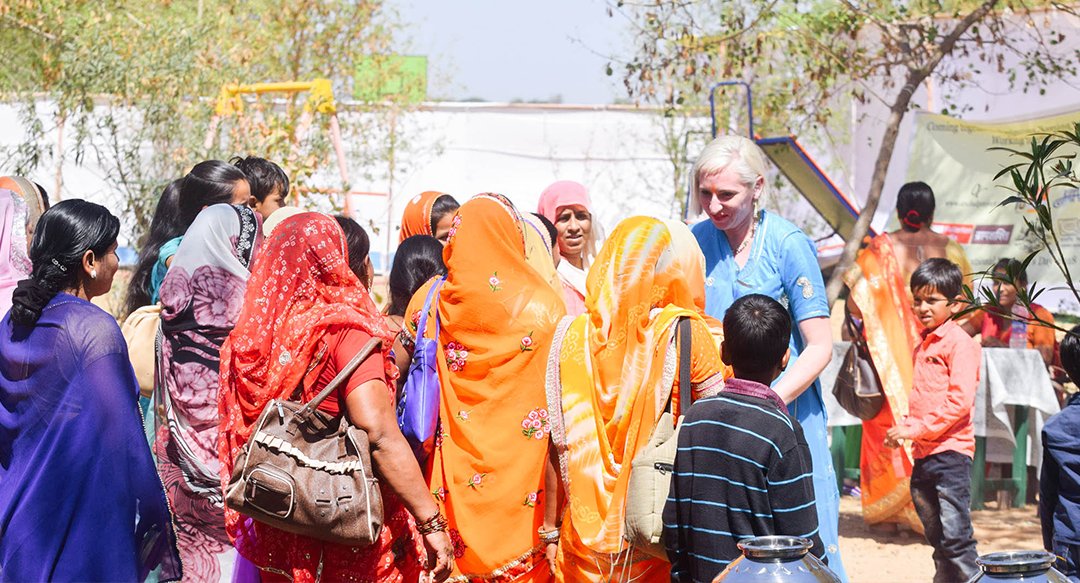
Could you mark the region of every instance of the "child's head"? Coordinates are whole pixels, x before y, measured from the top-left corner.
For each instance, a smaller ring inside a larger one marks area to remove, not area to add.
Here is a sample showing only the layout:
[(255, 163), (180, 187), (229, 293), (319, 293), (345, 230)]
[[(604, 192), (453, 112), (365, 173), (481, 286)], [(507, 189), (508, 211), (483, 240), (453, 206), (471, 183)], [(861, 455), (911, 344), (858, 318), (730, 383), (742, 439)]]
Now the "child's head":
[(276, 210), (284, 205), (289, 192), (289, 179), (283, 169), (276, 164), (263, 158), (252, 156), (244, 158), (235, 157), (230, 161), (241, 170), (247, 177), (250, 184), (251, 197), (249, 205), (266, 219)]
[(912, 275), (910, 281), (910, 288), (913, 296), (912, 309), (917, 319), (928, 329), (935, 329), (959, 312), (962, 306), (958, 301), (961, 292), (963, 277), (959, 267), (947, 259), (941, 258), (931, 258), (921, 263)]
[(1062, 366), (1072, 381), (1080, 386), (1080, 325), (1076, 325), (1065, 335), (1060, 344), (1060, 354)]
[(788, 349), (791, 332), (791, 320), (788, 311), (776, 300), (762, 294), (751, 294), (737, 299), (726, 312), (723, 322), (725, 340), (721, 347), (723, 361), (734, 368), (735, 377), (769, 384), (785, 369), (789, 356)]

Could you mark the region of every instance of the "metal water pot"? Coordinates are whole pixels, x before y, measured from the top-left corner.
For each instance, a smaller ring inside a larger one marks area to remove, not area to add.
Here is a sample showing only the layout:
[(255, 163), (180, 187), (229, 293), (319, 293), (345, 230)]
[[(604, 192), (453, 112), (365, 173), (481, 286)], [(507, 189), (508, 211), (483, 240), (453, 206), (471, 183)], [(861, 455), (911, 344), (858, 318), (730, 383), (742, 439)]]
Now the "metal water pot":
[(980, 556), (976, 561), (982, 571), (971, 579), (969, 583), (979, 582), (984, 583), (1003, 581), (1021, 581), (1035, 583), (1067, 583), (1068, 579), (1061, 573), (1052, 567), (1056, 557), (1051, 553), (1044, 551), (1011, 551), (992, 553)]
[(814, 543), (805, 538), (782, 536), (762, 536), (743, 540), (737, 544), (744, 554), (729, 565), (713, 582), (734, 583), (752, 582), (757, 583), (840, 583), (840, 579), (820, 560), (808, 552)]

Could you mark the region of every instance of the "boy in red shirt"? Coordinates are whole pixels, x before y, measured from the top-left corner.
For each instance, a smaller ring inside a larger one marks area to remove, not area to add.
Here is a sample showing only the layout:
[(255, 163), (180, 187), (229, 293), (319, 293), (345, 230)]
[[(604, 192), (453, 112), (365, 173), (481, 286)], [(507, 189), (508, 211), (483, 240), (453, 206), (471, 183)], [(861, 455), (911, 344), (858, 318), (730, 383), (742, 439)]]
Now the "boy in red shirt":
[(981, 347), (951, 318), (962, 308), (959, 299), (963, 277), (958, 266), (946, 259), (934, 258), (923, 262), (911, 276), (912, 306), (916, 317), (924, 326), (922, 343), (915, 349), (913, 383), (909, 401), (909, 416), (887, 432), (886, 445), (894, 448), (904, 439), (912, 441), (914, 462), (911, 479), (911, 495), (917, 513), (925, 529), (925, 536), (934, 549), (935, 583), (966, 581), (978, 573), (976, 548), (970, 516), (971, 469), (975, 446), (972, 416), (981, 360)]

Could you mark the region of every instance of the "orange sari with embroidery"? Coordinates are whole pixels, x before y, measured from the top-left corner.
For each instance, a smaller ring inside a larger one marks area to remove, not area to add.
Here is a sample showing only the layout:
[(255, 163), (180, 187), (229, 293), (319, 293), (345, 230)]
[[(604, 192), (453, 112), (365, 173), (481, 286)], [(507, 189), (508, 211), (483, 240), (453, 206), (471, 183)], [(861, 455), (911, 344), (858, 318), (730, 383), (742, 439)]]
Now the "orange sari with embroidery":
[(704, 295), (704, 281), (704, 261), (698, 246), (678, 244), (693, 240), (684, 224), (668, 224), (649, 217), (633, 217), (620, 222), (590, 268), (587, 284), (587, 312), (560, 328), (559, 353), (549, 366), (548, 400), (555, 424), (552, 434), (567, 495), (567, 508), (562, 525), (556, 576), (559, 581), (667, 581), (670, 577), (670, 563), (628, 547), (623, 537), (623, 519), (631, 462), (652, 435), (671, 390), (672, 410), (678, 415), (690, 397), (678, 393), (678, 352), (674, 336), (678, 318), (691, 319), (691, 387), (697, 395), (720, 389), (730, 371), (723, 365), (703, 313)]
[(887, 235), (872, 238), (867, 248), (860, 252), (855, 266), (845, 274), (845, 281), (851, 291), (851, 299), (862, 313), (864, 330), (873, 363), (881, 381), (886, 400), (881, 410), (873, 419), (864, 421), (861, 448), (860, 479), (864, 520), (869, 524), (892, 522), (906, 524), (918, 532), (922, 532), (922, 525), (915, 513), (910, 494), (912, 459), (909, 447), (889, 448), (884, 446), (886, 431), (908, 414), (908, 402), (913, 376), (913, 353), (920, 340), (919, 325), (912, 314), (908, 277), (903, 271)]
[[(549, 254), (531, 239), (536, 236), (507, 198), (484, 193), (466, 202), (455, 215), (444, 253), (448, 274), (432, 310), (440, 319), (438, 370), (440, 382), (440, 425), (430, 469), (429, 487), (448, 519), (457, 559), (451, 581), (547, 581), (550, 576), (536, 530), (542, 525), (544, 469), (549, 442), (549, 425), (544, 387), (546, 361), (556, 324), (566, 314)], [(432, 282), (418, 289), (406, 312), (406, 322), (416, 321)], [(435, 323), (433, 312), (424, 334), (434, 338)]]
[[(903, 270), (888, 233), (872, 238), (856, 260), (856, 264), (845, 275), (844, 279), (851, 292), (851, 299), (862, 313), (864, 330), (873, 363), (881, 381), (886, 398), (884, 406), (876, 417), (864, 422), (861, 446), (860, 479), (864, 520), (869, 524), (891, 522), (909, 525), (916, 532), (923, 533), (923, 527), (914, 510), (910, 495), (910, 479), (913, 460), (909, 445), (901, 448), (888, 448), (884, 446), (885, 433), (897, 422), (908, 414), (908, 399), (912, 386), (914, 349), (921, 341), (920, 326), (911, 310), (910, 273)], [(960, 245), (950, 239), (945, 248), (945, 258), (957, 264), (964, 275), (964, 283), (970, 285), (971, 267)]]

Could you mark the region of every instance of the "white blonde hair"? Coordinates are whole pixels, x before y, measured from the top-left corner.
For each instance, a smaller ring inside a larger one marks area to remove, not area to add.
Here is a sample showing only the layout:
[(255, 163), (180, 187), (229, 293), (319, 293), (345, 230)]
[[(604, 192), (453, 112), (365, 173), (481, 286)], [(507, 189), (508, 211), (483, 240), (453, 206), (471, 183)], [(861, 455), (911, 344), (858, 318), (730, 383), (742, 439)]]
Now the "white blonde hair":
[(723, 135), (712, 140), (701, 153), (694, 164), (691, 175), (691, 185), (692, 200), (699, 200), (699, 182), (702, 177), (718, 172), (730, 166), (740, 176), (740, 182), (751, 189), (760, 176), (763, 181), (758, 198), (759, 207), (764, 204), (768, 196), (768, 182), (766, 178), (766, 165), (764, 152), (750, 139), (737, 135)]

